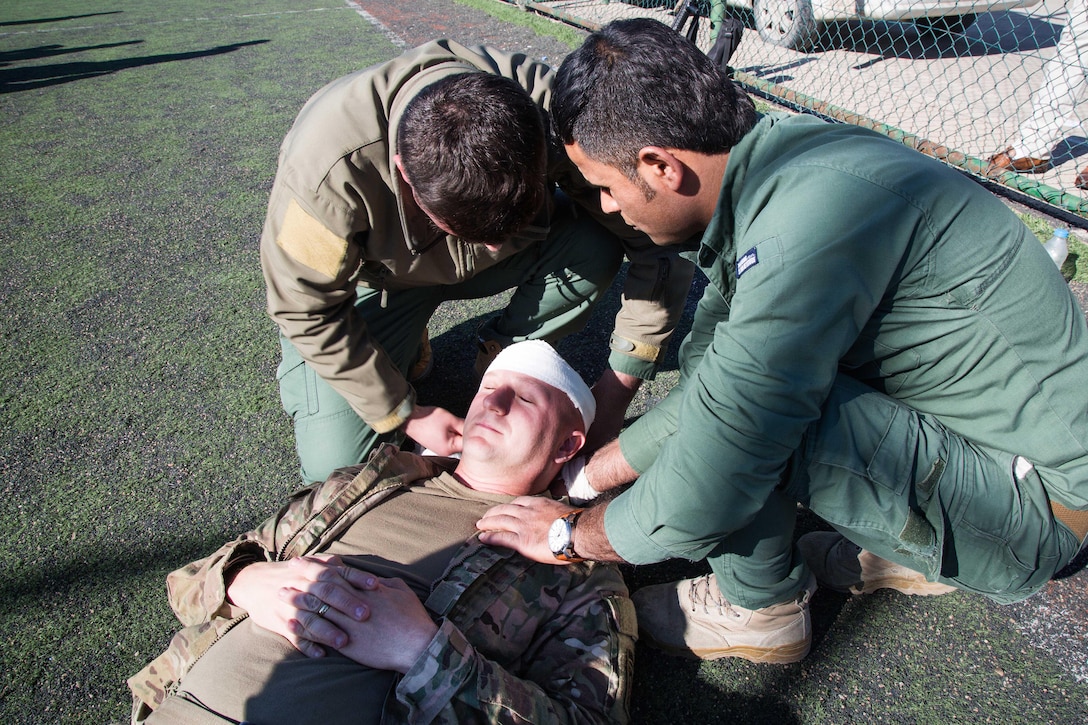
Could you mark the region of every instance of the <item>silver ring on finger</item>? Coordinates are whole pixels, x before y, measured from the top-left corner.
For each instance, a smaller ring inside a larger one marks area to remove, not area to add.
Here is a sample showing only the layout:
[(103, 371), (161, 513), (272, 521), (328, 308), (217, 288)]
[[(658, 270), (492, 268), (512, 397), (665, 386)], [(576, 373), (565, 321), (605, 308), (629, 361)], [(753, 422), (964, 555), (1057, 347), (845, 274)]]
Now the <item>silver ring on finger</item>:
[(318, 617), (323, 617), (331, 607), (328, 603), (322, 603), (322, 604), (316, 613)]

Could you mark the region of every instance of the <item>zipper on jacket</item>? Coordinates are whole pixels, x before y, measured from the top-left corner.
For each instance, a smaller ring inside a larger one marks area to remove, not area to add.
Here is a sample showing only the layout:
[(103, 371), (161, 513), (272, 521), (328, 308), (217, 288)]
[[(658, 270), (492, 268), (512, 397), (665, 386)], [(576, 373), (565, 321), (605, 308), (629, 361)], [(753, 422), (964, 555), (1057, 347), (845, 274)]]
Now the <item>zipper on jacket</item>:
[(409, 251), (415, 258), (420, 256), (441, 242), (446, 241), (450, 236), (444, 233), (443, 233), (422, 247), (417, 247), (413, 245), (409, 247)]
[(249, 614), (247, 613), (238, 616), (228, 621), (227, 625), (221, 630), (216, 632), (216, 636), (208, 645), (200, 655), (190, 663), (184, 673), (180, 673), (178, 678), (167, 690), (167, 697), (178, 695), (181, 686), (181, 682), (185, 675), (191, 672), (193, 668), (213, 646), (221, 640), (223, 636), (232, 630), (243, 621), (249, 618)]

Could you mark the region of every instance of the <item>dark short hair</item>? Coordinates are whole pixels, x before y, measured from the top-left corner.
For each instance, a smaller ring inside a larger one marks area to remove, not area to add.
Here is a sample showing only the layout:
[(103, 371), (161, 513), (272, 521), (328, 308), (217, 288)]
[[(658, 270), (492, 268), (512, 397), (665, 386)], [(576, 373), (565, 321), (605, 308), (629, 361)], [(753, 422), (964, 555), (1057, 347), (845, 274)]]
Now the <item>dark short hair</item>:
[(464, 239), (475, 242), (502, 243), (523, 229), (541, 209), (545, 201), (547, 160), (545, 127), (541, 109), (516, 81), (484, 72), (468, 72), (449, 76), (424, 88), (407, 106), (398, 127), (397, 146), (404, 172), (421, 204), (444, 225)]
[(754, 103), (733, 81), (688, 39), (656, 20), (642, 18), (612, 22), (589, 36), (579, 48), (565, 58), (557, 73), (551, 109), (556, 133), (564, 144), (578, 143), (585, 155), (614, 167), (634, 179), (636, 174), (638, 151), (648, 145), (714, 154), (728, 152), (756, 123)]

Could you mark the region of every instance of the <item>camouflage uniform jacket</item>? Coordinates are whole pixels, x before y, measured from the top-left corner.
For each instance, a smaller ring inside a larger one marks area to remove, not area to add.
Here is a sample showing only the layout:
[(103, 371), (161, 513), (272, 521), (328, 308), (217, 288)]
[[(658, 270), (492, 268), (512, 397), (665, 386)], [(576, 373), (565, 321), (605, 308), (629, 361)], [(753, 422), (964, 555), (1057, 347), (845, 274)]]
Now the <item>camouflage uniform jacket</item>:
[[(510, 550), (486, 547), (473, 536), (457, 551), (425, 603), (440, 628), (424, 654), (398, 682), (386, 703), (383, 722), (494, 723), (620, 723), (628, 721), (627, 703), (636, 634), (634, 610), (621, 575), (615, 567), (590, 563), (561, 566), (534, 563)], [(250, 562), (282, 560), (322, 551), (355, 521), (399, 488), (438, 475), (450, 459), (421, 458), (387, 445), (377, 450), (366, 464), (338, 470), (326, 482), (301, 489), (275, 516), (206, 557), (168, 575), (169, 600), (185, 629), (174, 636), (168, 649), (128, 682), (134, 696), (133, 723), (141, 722), (168, 696), (175, 692), (188, 669), (225, 633), (248, 615), (226, 600), (226, 576)]]
[[(543, 110), (549, 107), (554, 73), (550, 67), (520, 54), (438, 40), (413, 49), (388, 62), (339, 78), (317, 92), (305, 105), (282, 144), (260, 245), (269, 314), (313, 370), (329, 383), (376, 432), (384, 433), (400, 427), (412, 387), (373, 339), (355, 307), (357, 286), (384, 291), (459, 284), (546, 239), (550, 223), (550, 206), (520, 234), (496, 251), (449, 236), (425, 240), (409, 228), (406, 215), (416, 206), (400, 187), (394, 161), (397, 128), (407, 104), (426, 86), (451, 75), (485, 71), (517, 81)], [(599, 189), (589, 185), (554, 137), (550, 145), (548, 180), (621, 239), (630, 264), (610, 346), (610, 367), (647, 380), (652, 376), (684, 307), (695, 266), (672, 251), (655, 245), (616, 215), (602, 212)]]

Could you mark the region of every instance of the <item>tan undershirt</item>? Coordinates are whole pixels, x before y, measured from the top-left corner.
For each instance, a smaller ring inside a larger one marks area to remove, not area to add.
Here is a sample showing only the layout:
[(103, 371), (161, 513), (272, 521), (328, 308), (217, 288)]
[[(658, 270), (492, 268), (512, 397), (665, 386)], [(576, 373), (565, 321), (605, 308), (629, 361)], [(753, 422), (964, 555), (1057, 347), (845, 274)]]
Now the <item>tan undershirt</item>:
[(362, 517), (327, 549), (327, 553), (340, 555), (352, 566), (382, 577), (398, 577), (404, 579), (421, 600), (426, 598), (434, 581), (441, 576), (455, 551), (476, 531), (475, 523), (492, 506), (512, 500), (513, 496), (483, 493), (467, 488), (447, 472), (393, 495), (373, 511)]

